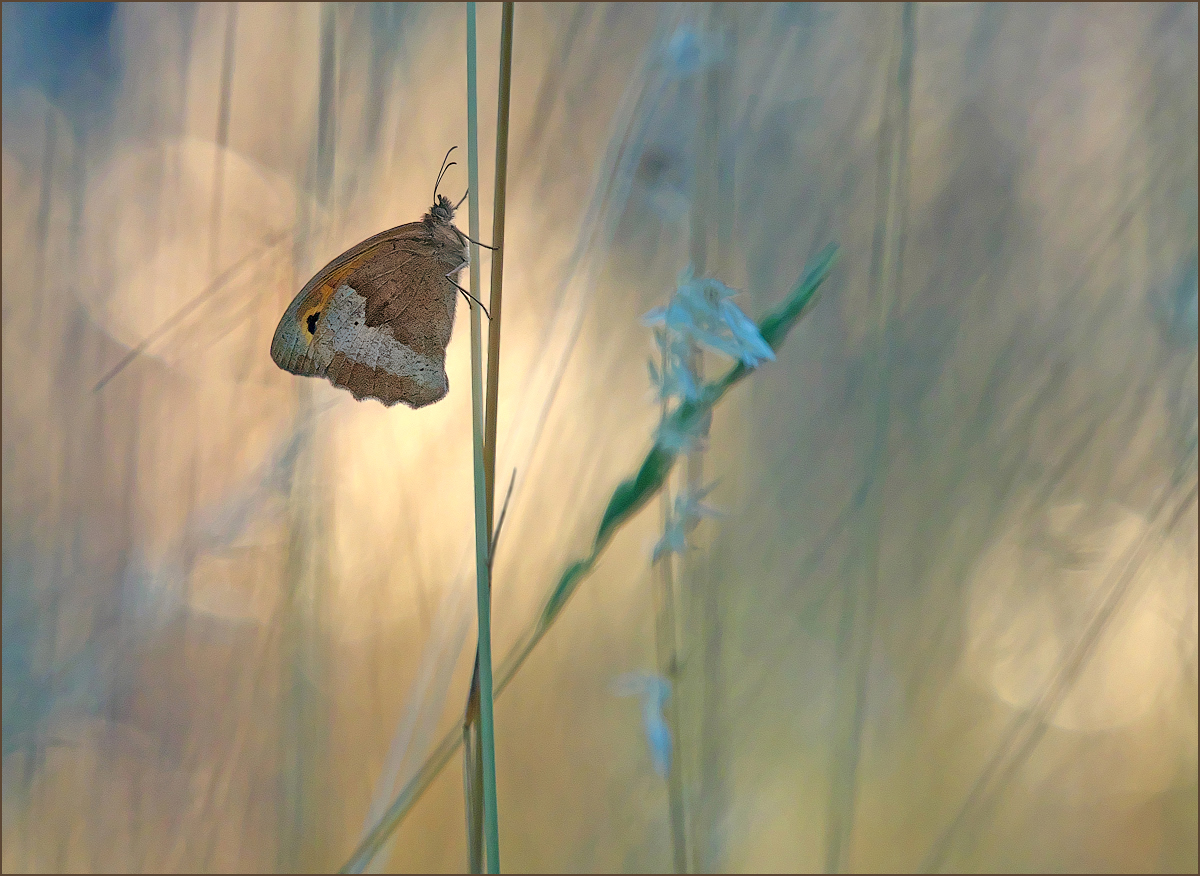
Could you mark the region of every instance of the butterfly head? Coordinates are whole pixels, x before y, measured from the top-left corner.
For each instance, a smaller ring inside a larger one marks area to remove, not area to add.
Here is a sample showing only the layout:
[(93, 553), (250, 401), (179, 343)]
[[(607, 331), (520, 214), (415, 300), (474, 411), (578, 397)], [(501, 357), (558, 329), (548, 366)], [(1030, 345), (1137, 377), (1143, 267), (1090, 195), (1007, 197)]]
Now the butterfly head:
[(455, 209), (450, 200), (444, 195), (438, 195), (434, 204), (426, 215), (425, 219), (428, 224), (448, 224), (452, 222), (455, 213)]

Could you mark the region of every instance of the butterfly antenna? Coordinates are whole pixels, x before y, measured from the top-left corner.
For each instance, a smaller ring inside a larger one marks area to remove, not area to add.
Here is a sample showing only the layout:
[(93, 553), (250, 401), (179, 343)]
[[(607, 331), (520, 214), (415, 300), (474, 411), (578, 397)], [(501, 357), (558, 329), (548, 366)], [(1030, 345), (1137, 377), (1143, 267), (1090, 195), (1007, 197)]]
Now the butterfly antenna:
[(450, 166), (454, 166), (457, 162), (451, 162), (447, 164), (450, 154), (458, 147), (452, 146), (448, 151), (444, 159), (435, 183), (434, 196), (434, 200), (436, 203), (437, 189), (445, 172), (449, 169)]
[(456, 166), (456, 162), (449, 162), (440, 173), (436, 183), (435, 181), (434, 197), (435, 203), (437, 199), (437, 189), (444, 174), (451, 167)]

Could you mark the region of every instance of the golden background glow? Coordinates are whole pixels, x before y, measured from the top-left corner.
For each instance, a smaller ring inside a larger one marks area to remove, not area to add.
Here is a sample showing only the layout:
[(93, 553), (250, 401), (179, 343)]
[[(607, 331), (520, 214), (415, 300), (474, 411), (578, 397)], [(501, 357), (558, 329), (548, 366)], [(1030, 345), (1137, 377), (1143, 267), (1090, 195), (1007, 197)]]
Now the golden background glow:
[[(756, 318), (783, 299), (812, 255), (831, 240), (843, 251), (821, 300), (771, 362), (717, 407), (704, 469), (725, 516), (696, 530), (699, 571), (685, 597), (681, 701), (698, 866), (713, 871), (821, 870), (840, 783), (853, 776), (848, 869), (1195, 871), (1197, 866), (1196, 214), (1197, 194), (1197, 24), (1195, 5), (917, 5), (903, 273), (891, 307), (885, 461), (870, 462), (880, 378), (869, 364), (879, 305), (870, 295), (881, 129), (900, 11), (896, 5), (517, 5), (496, 493), (516, 482), (495, 565), (493, 641), (498, 663), (537, 613), (565, 565), (586, 550), (612, 488), (641, 461), (660, 413), (645, 378), (653, 341), (638, 316), (668, 298), (700, 222), (725, 244), (709, 263)], [(100, 42), (112, 64), (101, 92), (86, 91), (90, 55), (64, 64), (78, 80), (50, 89), (5, 67), (3, 145), (4, 870), (331, 870), (347, 860), (368, 820), (462, 716), (474, 643), (469, 338), (462, 315), (447, 353), (450, 396), (422, 411), (384, 407), (276, 369), (268, 351), (278, 317), (309, 276), (342, 250), (428, 210), (438, 163), (449, 145), (465, 146), (465, 24), (462, 4), (137, 4), (119, 5)], [(662, 522), (650, 507), (619, 534), (496, 708), (501, 841), (506, 871), (658, 871), (672, 866), (666, 785), (653, 771), (635, 702), (612, 694), (613, 677), (656, 666), (651, 552)], [(461, 872), (467, 866), (458, 755), (403, 822), (384, 868)], [(482, 240), (490, 241), (499, 4), (479, 5)], [(26, 62), (41, 49), (37, 13), (4, 7), (4, 55)], [(698, 139), (697, 107), (720, 81), (715, 147)], [(697, 175), (721, 175), (710, 214), (696, 210)], [(846, 642), (869, 621), (867, 661), (848, 661)], [(441, 185), (455, 202), (467, 184), (461, 165)], [(146, 338), (150, 345), (97, 391), (96, 384)], [(862, 732), (848, 773), (844, 743), (853, 725)], [(873, 619), (852, 597), (875, 590)], [(687, 68), (692, 36), (706, 69)]]

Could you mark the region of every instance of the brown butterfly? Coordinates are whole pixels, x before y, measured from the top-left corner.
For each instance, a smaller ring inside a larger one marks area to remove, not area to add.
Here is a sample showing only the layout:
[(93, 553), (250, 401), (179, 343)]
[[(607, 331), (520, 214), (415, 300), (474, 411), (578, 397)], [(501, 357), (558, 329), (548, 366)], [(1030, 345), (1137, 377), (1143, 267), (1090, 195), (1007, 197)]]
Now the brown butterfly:
[(358, 401), (373, 397), (389, 407), (400, 401), (415, 409), (441, 400), (450, 389), (445, 371), (445, 352), (452, 333), (457, 293), (467, 294), (454, 278), (468, 263), (467, 237), (452, 222), (457, 207), (436, 191), (443, 175), (455, 162), (446, 163), (453, 148), (447, 154), (435, 184), (433, 205), (422, 219), (376, 234), (334, 259), (303, 287), (280, 320), (271, 345), (271, 357), (281, 369), (303, 376), (327, 377), (334, 385), (348, 389)]

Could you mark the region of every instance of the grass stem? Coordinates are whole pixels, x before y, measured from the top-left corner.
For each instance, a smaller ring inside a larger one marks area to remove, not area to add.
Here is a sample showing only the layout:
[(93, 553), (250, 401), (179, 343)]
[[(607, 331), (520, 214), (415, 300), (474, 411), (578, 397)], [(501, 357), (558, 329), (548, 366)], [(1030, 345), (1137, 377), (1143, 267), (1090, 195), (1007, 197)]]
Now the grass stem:
[(510, 105), (514, 3), (505, 1), (502, 14), (496, 147), (495, 160), (495, 183), (490, 295), (490, 308), (484, 448), (488, 493), (488, 522), (489, 532), (493, 531), (494, 515), (495, 471), (502, 294)]
[[(476, 551), (478, 624), (477, 662), (479, 685), (479, 752), (482, 769), (482, 804), (488, 873), (499, 873), (498, 820), (496, 794), (490, 617), (490, 546), (488, 486), (484, 458), (484, 402), (481, 317), (478, 307), (471, 306), (471, 349)], [(476, 10), (473, 2), (467, 5), (468, 168), (470, 195), (470, 237), (479, 240), (478, 183), (478, 122), (476, 48)], [(479, 245), (472, 242), (470, 265), (471, 292), (479, 297)]]
[[(678, 608), (675, 596), (676, 584), (673, 573), (671, 557), (669, 551), (657, 561), (659, 574), (655, 589), (656, 637), (656, 654), (659, 675), (669, 680), (672, 694), (665, 705), (664, 715), (672, 743), (667, 779), (668, 793), (668, 812), (671, 826), (673, 873), (691, 873), (687, 826), (687, 814), (682, 771), (682, 740), (680, 730), (680, 666), (679, 651)], [(667, 489), (660, 493), (662, 525), (665, 533), (671, 513), (671, 498)], [(668, 413), (667, 402), (663, 401), (660, 423), (666, 420)]]
[[(483, 827), (483, 786), (482, 743), (478, 718), (480, 706), (479, 675), (479, 646), (478, 642), (463, 724), (463, 768), (464, 798), (467, 832), (468, 870), (472, 875), (484, 872)], [(469, 235), (472, 241), (480, 240), (478, 154), (477, 76), (476, 64), (477, 54), (476, 3), (468, 2), (466, 12), (468, 119), (468, 185)], [(473, 241), (470, 246), (470, 288), (476, 298), (480, 293), (479, 245)], [(472, 306), (472, 361), (473, 375), (481, 337), (477, 332), (478, 315)], [(476, 501), (482, 488), (486, 507), (486, 464), (482, 480), (477, 468), (475, 475)], [(476, 421), (472, 424), (477, 439), (482, 440), (482, 424)], [(473, 404), (477, 397), (476, 386), (472, 383)]]

